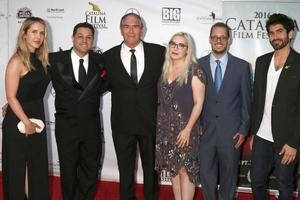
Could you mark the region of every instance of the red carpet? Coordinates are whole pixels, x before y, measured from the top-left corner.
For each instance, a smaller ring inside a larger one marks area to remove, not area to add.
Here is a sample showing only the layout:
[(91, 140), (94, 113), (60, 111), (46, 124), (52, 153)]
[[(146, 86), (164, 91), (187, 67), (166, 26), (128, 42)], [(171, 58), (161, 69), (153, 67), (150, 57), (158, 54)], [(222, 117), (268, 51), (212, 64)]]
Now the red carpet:
[[(99, 181), (97, 188), (98, 188), (94, 200), (119, 200), (118, 186), (118, 182), (113, 182)], [(61, 194), (60, 181), (59, 177), (51, 176), (50, 177), (49, 183), (50, 187), (51, 200), (62, 200)], [(174, 200), (173, 196), (171, 186), (160, 186), (159, 196), (158, 200)], [(136, 189), (136, 194), (137, 200), (144, 200), (143, 195), (142, 189), (142, 185), (141, 184), (137, 184)], [(252, 196), (251, 194), (243, 193), (239, 193), (238, 196), (237, 200), (252, 200)], [(196, 192), (194, 200), (202, 200), (202, 194), (201, 189), (197, 189)], [(2, 193), (3, 193), (2, 186), (2, 177), (0, 180), (0, 187), (1, 185), (0, 192), (0, 200), (3, 200)], [(272, 196), (268, 199), (271, 200), (276, 200), (276, 198)], [(300, 200), (299, 196), (298, 198), (293, 199), (296, 200)]]
[[(113, 182), (99, 181), (96, 194), (94, 200), (119, 200), (119, 185), (117, 182)], [(60, 182), (58, 177), (51, 176), (50, 179), (50, 186), (51, 200), (62, 200), (61, 195)], [(158, 200), (172, 200), (174, 199), (171, 186), (167, 186), (164, 185), (160, 186), (160, 187)], [(136, 194), (137, 200), (144, 200), (143, 195), (143, 187), (141, 184), (137, 184), (136, 187)], [(237, 200), (252, 200), (252, 195), (248, 193), (239, 193), (238, 196)], [(196, 192), (194, 200), (203, 200), (202, 195), (201, 189), (200, 188), (196, 190)], [(276, 200), (276, 198), (272, 196), (268, 199), (271, 200)], [(300, 200), (299, 196), (298, 198), (293, 199), (296, 200)]]

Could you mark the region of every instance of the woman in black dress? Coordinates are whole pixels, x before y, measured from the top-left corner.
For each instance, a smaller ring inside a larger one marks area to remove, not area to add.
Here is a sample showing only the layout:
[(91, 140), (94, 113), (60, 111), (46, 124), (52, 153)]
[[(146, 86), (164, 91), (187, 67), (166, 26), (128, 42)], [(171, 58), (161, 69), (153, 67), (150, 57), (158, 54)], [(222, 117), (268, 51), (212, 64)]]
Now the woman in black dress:
[(167, 48), (163, 70), (161, 78), (158, 84), (158, 99), (157, 122), (156, 149), (156, 170), (165, 170), (170, 172), (173, 191), (176, 200), (192, 200), (194, 195), (195, 185), (199, 184), (200, 173), (199, 158), (200, 129), (198, 120), (201, 112), (205, 94), (205, 75), (203, 71), (197, 64), (194, 54), (194, 48), (191, 36), (183, 32), (174, 34), (171, 39)]
[[(31, 17), (25, 20), (20, 28), (17, 43), (16, 51), (10, 59), (6, 69), (5, 82), (5, 87), (8, 104), (7, 111), (2, 126), (3, 137), (2, 142), (2, 156), (3, 184), (4, 200), (23, 200), (25, 196), (25, 184), (28, 188), (27, 198), (31, 200), (49, 200), (48, 179), (48, 166), (47, 149), (46, 132), (44, 128), (39, 134), (37, 130), (42, 128), (42, 124), (33, 123), (30, 119), (34, 118), (41, 120), (45, 123), (43, 98), (50, 79), (47, 73), (48, 59), (48, 48), (46, 24), (41, 18)], [(16, 126), (20, 121), (24, 126), (24, 131), (20, 131)]]

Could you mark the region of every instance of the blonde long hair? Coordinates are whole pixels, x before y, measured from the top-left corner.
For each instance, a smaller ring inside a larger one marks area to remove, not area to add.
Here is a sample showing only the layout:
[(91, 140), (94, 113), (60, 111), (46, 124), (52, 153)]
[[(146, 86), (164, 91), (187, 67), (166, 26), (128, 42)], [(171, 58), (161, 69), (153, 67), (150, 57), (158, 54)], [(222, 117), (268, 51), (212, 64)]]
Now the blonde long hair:
[(41, 61), (46, 72), (47, 70), (47, 66), (49, 65), (48, 52), (49, 52), (48, 45), (48, 36), (46, 26), (46, 24), (44, 20), (38, 17), (29, 17), (23, 22), (21, 27), (19, 31), (16, 48), (16, 53), (21, 59), (26, 68), (30, 71), (30, 70), (34, 69), (34, 67), (31, 62), (30, 59), (30, 51), (27, 45), (26, 41), (25, 36), (32, 25), (32, 24), (37, 23), (44, 25), (45, 29), (45, 36), (43, 41), (41, 45), (36, 51), (35, 53), (38, 59)]
[[(168, 44), (177, 36), (183, 37), (186, 40), (187, 44), (187, 54), (185, 58), (184, 63), (183, 69), (181, 73), (177, 78), (179, 85), (181, 85), (184, 83), (186, 84), (187, 82), (189, 69), (197, 64), (196, 58), (194, 54), (194, 49), (195, 49), (192, 37), (191, 36), (191, 35), (185, 32), (177, 32), (179, 33), (175, 33), (171, 38)], [(169, 54), (170, 53), (170, 49), (169, 45), (167, 45), (165, 56), (165, 61), (163, 67), (162, 78), (163, 82), (167, 83), (170, 76), (170, 68), (171, 70), (173, 64)]]

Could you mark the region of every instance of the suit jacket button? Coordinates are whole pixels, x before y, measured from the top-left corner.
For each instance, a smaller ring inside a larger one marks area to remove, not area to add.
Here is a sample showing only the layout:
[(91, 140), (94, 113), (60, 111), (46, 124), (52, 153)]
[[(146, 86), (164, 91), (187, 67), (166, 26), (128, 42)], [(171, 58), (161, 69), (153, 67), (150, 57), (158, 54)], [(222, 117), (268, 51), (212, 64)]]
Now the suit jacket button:
[(219, 118), (218, 114), (217, 116), (216, 114), (216, 118)]

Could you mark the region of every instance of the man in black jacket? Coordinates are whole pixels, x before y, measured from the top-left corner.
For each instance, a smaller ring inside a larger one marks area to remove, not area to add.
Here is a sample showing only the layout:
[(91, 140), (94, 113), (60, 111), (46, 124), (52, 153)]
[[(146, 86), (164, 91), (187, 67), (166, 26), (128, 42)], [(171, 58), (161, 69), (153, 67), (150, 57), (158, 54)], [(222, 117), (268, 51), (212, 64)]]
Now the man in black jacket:
[(266, 187), (268, 176), (272, 168), (275, 166), (275, 172), (278, 184), (279, 194), (279, 199), (292, 199), (294, 186), (294, 172), (297, 160), (297, 154), (300, 143), (300, 55), (291, 48), (291, 40), (293, 35), (294, 23), (292, 19), (282, 14), (272, 14), (269, 18), (266, 24), (270, 43), (275, 50), (256, 59), (253, 99), (252, 126), (252, 130), (255, 135), (252, 150), (251, 183), (254, 199), (259, 200), (267, 199), (267, 192)]
[(154, 158), (155, 144), (156, 122), (157, 98), (157, 82), (161, 73), (164, 57), (165, 48), (156, 44), (147, 43), (141, 40), (141, 37), (144, 29), (142, 20), (140, 16), (133, 13), (129, 13), (122, 17), (120, 25), (121, 32), (124, 40), (121, 44), (112, 48), (104, 53), (105, 65), (107, 71), (112, 97), (111, 123), (113, 140), (116, 152), (120, 177), (120, 194), (121, 200), (135, 199), (134, 185), (135, 175), (137, 144), (139, 145), (140, 154), (141, 158), (144, 176), (144, 195), (146, 200), (153, 200), (157, 198), (157, 175), (154, 169)]
[(65, 200), (92, 200), (96, 189), (102, 146), (101, 135), (101, 128), (99, 108), (100, 104), (101, 87), (104, 83), (101, 77), (102, 65), (101, 55), (91, 51), (94, 38), (94, 30), (92, 25), (87, 23), (79, 23), (74, 27), (72, 40), (73, 42), (73, 48), (69, 50), (50, 54), (49, 58), (51, 63), (50, 72), (54, 89), (56, 94), (55, 99), (55, 106), (56, 110), (55, 117), (55, 133), (58, 151), (63, 198)]

